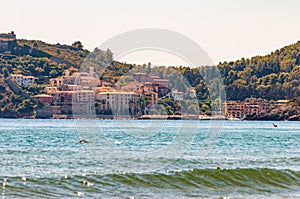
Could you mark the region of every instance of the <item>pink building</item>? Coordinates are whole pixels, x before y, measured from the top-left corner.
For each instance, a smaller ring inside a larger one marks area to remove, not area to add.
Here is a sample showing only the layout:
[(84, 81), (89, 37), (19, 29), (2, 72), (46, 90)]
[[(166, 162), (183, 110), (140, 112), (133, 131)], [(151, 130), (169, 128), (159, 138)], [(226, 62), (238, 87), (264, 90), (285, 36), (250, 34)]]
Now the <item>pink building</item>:
[(32, 97), (32, 98), (37, 100), (41, 102), (41, 103), (45, 103), (52, 104), (53, 100), (53, 96), (45, 94), (38, 94), (40, 95), (36, 95)]

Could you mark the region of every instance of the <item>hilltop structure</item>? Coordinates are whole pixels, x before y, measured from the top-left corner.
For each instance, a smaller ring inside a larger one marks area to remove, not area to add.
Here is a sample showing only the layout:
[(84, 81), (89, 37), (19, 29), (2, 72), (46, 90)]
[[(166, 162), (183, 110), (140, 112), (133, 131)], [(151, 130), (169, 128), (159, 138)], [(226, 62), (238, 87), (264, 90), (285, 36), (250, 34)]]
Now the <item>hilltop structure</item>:
[(12, 49), (13, 48), (11, 47), (16, 45), (16, 33), (15, 35), (14, 31), (9, 32), (11, 33), (1, 33), (0, 36), (0, 52), (4, 52), (9, 51)]

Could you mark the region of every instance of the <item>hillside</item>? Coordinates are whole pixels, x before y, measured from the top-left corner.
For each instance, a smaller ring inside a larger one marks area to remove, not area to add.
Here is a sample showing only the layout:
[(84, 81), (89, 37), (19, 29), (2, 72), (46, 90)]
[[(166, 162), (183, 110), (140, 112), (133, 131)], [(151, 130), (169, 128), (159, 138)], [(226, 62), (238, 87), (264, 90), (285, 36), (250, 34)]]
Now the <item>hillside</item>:
[[(259, 98), (264, 98), (269, 100), (288, 99), (292, 99), (300, 96), (300, 42), (284, 47), (269, 54), (269, 55), (253, 57), (249, 59), (242, 59), (235, 61), (219, 63), (217, 66), (220, 71), (226, 91), (226, 96), (228, 100), (243, 100), (250, 97)], [(60, 76), (64, 70), (77, 71), (79, 67), (84, 68), (81, 64), (90, 52), (84, 48), (81, 42), (77, 41), (71, 45), (49, 44), (41, 41), (20, 39), (16, 43), (11, 49), (10, 52), (0, 53), (0, 91), (0, 105), (1, 111), (26, 111), (34, 109), (34, 105), (23, 101), (27, 100), (13, 93), (5, 86), (3, 78), (7, 77), (10, 74), (19, 74), (35, 76), (37, 84), (33, 85), (24, 90), (30, 95), (38, 94), (43, 92), (43, 88), (49, 83), (49, 79)], [(207, 67), (194, 68), (186, 67), (167, 67), (161, 66), (150, 69), (145, 65), (134, 65), (113, 61), (113, 54), (110, 50), (104, 51), (100, 49), (95, 49), (90, 56), (95, 60), (88, 60), (85, 65), (86, 68), (99, 63), (108, 65), (105, 71), (95, 70), (104, 75), (98, 78), (114, 83), (117, 82), (130, 71), (134, 71), (139, 72), (149, 70), (154, 74), (169, 79), (173, 79), (170, 83), (170, 88), (176, 80), (174, 74), (179, 73), (188, 81), (190, 85), (196, 88), (197, 97), (200, 101), (200, 108), (205, 110), (209, 109), (213, 93), (209, 93), (208, 88), (200, 74), (207, 72)], [(218, 86), (218, 80), (212, 80), (211, 85)], [(28, 106), (30, 108), (24, 109), (24, 106)]]
[(30, 40), (20, 39), (22, 40), (18, 40), (18, 44), (22, 45), (24, 44), (44, 52), (50, 55), (55, 62), (61, 63), (65, 63), (69, 66), (72, 66), (79, 67), (82, 63), (84, 59), (89, 53), (89, 51), (85, 49), (83, 49), (83, 45), (78, 41), (73, 43), (72, 46), (68, 45), (62, 45), (58, 43), (56, 44), (48, 44), (42, 41), (36, 40)]
[(266, 56), (257, 56), (250, 59), (243, 59), (232, 62), (228, 62), (220, 63), (218, 66), (221, 72), (226, 89), (228, 98), (232, 100), (242, 100), (249, 97), (261, 98), (277, 100), (280, 99), (291, 99), (300, 96), (300, 40), (297, 43), (284, 47)]
[[(300, 41), (296, 43), (282, 48), (264, 56), (256, 56), (249, 59), (242, 59), (235, 61), (219, 63), (217, 66), (220, 72), (226, 90), (227, 100), (243, 100), (250, 97), (257, 98), (263, 98), (268, 100), (291, 99), (300, 96)], [(196, 87), (199, 94), (198, 97), (202, 99), (207, 99), (209, 94), (206, 86), (200, 74), (215, 72), (214, 70), (209, 70), (205, 67), (196, 68), (182, 67), (165, 67), (161, 66), (153, 69), (151, 71), (165, 78), (172, 77), (174, 70), (180, 72), (190, 84), (191, 86)], [(146, 65), (142, 66), (134, 66), (128, 67), (118, 62), (117, 67), (108, 68), (107, 73), (110, 74), (110, 78), (120, 76), (133, 67), (135, 71), (143, 71), (147, 70)], [(218, 85), (217, 80), (209, 82), (216, 86)]]

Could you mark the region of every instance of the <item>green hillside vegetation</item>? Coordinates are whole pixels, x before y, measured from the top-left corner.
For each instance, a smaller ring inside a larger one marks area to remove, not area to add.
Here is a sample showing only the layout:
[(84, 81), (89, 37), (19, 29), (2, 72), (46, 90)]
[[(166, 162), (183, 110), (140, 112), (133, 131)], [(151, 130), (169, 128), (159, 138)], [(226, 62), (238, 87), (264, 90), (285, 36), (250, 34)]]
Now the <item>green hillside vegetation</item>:
[[(258, 56), (247, 59), (243, 58), (239, 60), (235, 61), (219, 63), (217, 66), (221, 75), (226, 92), (227, 100), (242, 100), (253, 97), (254, 98), (262, 98), (270, 100), (287, 99), (291, 99), (300, 96), (300, 42), (287, 46), (268, 55), (264, 56)], [(169, 79), (174, 76), (174, 71), (179, 71), (190, 84), (191, 86), (196, 87), (199, 99), (202, 100), (209, 98), (209, 93), (201, 74), (207, 74), (208, 77), (218, 75), (211, 75), (219, 72), (209, 67), (192, 68), (188, 67), (165, 67), (161, 66), (152, 69), (152, 73), (160, 76), (160, 77)], [(133, 70), (137, 72), (147, 72), (147, 66), (126, 65), (118, 63), (111, 67), (106, 68), (105, 74), (110, 74), (106, 78), (110, 80), (112, 79), (117, 80), (119, 76), (125, 75), (128, 71)], [(218, 80), (213, 80), (209, 82), (210, 86), (218, 86)], [(172, 89), (172, 80), (170, 86)]]
[(53, 57), (61, 59), (65, 61), (70, 65), (72, 65), (78, 67), (81, 65), (84, 59), (89, 53), (89, 51), (84, 49), (82, 43), (79, 41), (73, 42), (72, 46), (66, 45), (62, 45), (58, 43), (56, 44), (48, 44), (44, 42), (37, 40), (27, 40), (23, 39), (18, 41), (18, 43), (22, 45), (23, 44), (27, 45), (35, 49), (37, 49), (46, 53), (52, 56)]
[(295, 43), (295, 44), (287, 46), (268, 55), (264, 56), (257, 56), (250, 59), (243, 59), (233, 62), (228, 62), (220, 63), (218, 66), (221, 72), (226, 89), (228, 99), (237, 100), (242, 100), (249, 97), (272, 99), (276, 100), (279, 99), (291, 99), (300, 96), (300, 42)]

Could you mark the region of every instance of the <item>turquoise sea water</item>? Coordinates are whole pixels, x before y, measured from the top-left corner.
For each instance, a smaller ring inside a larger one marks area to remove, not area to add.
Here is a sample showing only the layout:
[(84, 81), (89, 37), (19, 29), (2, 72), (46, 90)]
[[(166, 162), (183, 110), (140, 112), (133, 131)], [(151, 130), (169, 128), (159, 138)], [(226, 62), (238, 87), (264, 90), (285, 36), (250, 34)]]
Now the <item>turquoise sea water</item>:
[[(222, 122), (214, 121), (153, 121), (72, 120), (28, 120), (0, 119), (0, 178), (2, 198), (100, 198), (246, 198), (300, 198), (300, 122), (276, 122), (279, 126), (275, 129), (270, 121), (226, 121)], [(91, 143), (77, 143), (81, 139), (86, 139)]]

